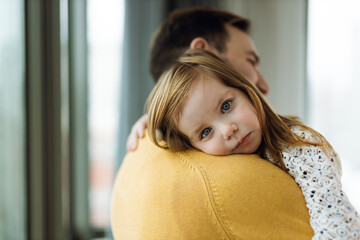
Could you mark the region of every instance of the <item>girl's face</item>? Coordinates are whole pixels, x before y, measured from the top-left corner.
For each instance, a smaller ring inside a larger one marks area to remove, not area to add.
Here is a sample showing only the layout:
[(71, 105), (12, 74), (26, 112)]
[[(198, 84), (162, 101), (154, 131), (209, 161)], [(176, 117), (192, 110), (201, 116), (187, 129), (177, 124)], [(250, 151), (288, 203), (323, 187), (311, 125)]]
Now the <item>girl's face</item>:
[(208, 154), (215, 155), (225, 155), (243, 153), (249, 154), (254, 152), (259, 148), (262, 139), (261, 128), (256, 111), (249, 99), (243, 92), (235, 88), (228, 87), (219, 80), (210, 76), (204, 75), (197, 79), (189, 93), (179, 116), (179, 130), (189, 138), (192, 145), (196, 148)]

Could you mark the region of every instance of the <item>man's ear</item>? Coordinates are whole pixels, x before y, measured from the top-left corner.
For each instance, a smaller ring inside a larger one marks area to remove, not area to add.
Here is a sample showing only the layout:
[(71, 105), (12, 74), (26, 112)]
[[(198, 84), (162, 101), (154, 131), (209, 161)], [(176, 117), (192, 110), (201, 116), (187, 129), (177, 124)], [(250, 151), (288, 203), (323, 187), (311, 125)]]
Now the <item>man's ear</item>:
[(208, 41), (201, 37), (196, 37), (198, 38), (194, 38), (191, 42), (190, 45), (190, 49), (198, 48), (201, 49), (207, 50), (211, 50), (212, 48), (208, 42)]

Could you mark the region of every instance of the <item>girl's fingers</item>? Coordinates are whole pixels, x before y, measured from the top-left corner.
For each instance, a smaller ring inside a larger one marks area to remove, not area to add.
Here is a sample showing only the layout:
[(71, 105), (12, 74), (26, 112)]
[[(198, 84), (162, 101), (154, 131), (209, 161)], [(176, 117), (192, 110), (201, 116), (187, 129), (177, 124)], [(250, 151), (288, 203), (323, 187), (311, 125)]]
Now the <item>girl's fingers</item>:
[(147, 126), (147, 115), (144, 115), (136, 122), (132, 128), (127, 140), (127, 151), (132, 151), (136, 150), (138, 143), (138, 139), (143, 138), (145, 135), (145, 130)]

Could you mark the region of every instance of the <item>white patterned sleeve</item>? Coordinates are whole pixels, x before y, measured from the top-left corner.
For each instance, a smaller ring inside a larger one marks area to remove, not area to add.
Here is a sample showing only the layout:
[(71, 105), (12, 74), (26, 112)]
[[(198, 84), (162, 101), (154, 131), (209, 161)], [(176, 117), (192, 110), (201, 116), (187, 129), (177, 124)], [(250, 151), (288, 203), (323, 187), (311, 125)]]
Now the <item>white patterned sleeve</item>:
[(284, 147), (283, 160), (285, 165), (289, 173), (299, 185), (303, 193), (310, 216), (310, 222), (315, 234), (313, 240), (345, 239), (349, 240), (356, 239), (360, 239), (360, 222), (359, 215), (349, 201), (342, 189), (341, 180), (341, 169), (340, 162), (335, 152), (325, 154), (320, 147), (312, 146), (298, 147), (292, 146)]

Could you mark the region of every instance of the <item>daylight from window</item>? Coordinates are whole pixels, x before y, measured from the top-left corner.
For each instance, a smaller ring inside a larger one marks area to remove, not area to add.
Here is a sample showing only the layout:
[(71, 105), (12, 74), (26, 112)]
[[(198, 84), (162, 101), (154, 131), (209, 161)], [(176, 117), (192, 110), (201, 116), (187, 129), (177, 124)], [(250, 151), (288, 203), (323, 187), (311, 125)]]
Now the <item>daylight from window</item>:
[(359, 12), (360, 6), (360, 1), (356, 0), (310, 0), (309, 5), (308, 72), (309, 97), (309, 125), (322, 133), (329, 141), (339, 155), (342, 162), (342, 181), (344, 189), (355, 208), (360, 212), (360, 187), (357, 186), (360, 181), (360, 155), (358, 149), (360, 149), (360, 55), (360, 16)]
[(89, 188), (90, 222), (93, 227), (104, 228), (108, 228), (110, 224), (110, 206), (112, 185), (116, 171), (115, 166), (118, 136), (119, 110), (119, 93), (121, 65), (123, 31), (124, 21), (124, 2), (121, 0), (106, 0), (104, 1), (88, 0), (88, 52), (89, 60), (88, 65), (89, 87), (89, 93), (88, 97), (89, 103), (89, 154), (90, 158), (89, 169)]

